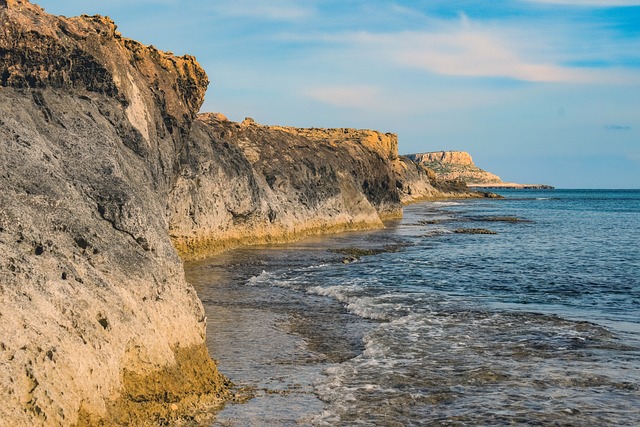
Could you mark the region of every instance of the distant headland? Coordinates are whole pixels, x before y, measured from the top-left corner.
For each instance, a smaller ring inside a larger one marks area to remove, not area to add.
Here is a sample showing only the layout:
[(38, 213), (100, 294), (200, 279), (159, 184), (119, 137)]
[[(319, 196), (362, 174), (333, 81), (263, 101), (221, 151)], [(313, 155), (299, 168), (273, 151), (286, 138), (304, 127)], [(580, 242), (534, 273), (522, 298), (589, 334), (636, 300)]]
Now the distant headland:
[(428, 169), (434, 171), (438, 179), (445, 180), (457, 180), (465, 182), (467, 187), (475, 189), (554, 189), (553, 186), (542, 184), (524, 184), (508, 182), (504, 182), (500, 177), (490, 172), (483, 170), (475, 165), (470, 154), (462, 151), (438, 151), (436, 152), (431, 152), (411, 154), (407, 155), (408, 158)]

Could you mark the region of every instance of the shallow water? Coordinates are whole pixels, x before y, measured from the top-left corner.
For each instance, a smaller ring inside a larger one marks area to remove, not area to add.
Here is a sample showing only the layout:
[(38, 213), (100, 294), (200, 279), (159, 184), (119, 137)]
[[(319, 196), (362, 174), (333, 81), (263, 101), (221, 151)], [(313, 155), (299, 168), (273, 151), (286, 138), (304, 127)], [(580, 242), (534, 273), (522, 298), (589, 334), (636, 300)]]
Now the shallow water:
[[(640, 191), (524, 191), (504, 191), (506, 199), (426, 203), (406, 207), (404, 220), (388, 223), (387, 229), (368, 233), (350, 233), (288, 245), (237, 250), (211, 260), (187, 265), (187, 273), (204, 303), (209, 318), (208, 345), (221, 370), (241, 386), (252, 388), (257, 397), (242, 405), (228, 405), (218, 417), (215, 425), (640, 425)], [(343, 256), (329, 250), (354, 247), (390, 250), (343, 265)], [(458, 234), (456, 229), (488, 229), (498, 234)]]

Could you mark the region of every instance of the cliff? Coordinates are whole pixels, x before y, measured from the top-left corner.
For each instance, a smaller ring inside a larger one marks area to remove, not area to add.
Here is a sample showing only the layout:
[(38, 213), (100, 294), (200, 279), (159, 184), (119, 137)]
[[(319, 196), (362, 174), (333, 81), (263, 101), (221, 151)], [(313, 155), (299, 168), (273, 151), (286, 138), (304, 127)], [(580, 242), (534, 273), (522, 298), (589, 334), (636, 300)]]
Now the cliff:
[(178, 155), (185, 144), (208, 83), (204, 72), (192, 57), (175, 57), (121, 37), (109, 18), (83, 16), (78, 18), (53, 17), (26, 1), (10, 0), (0, 3), (0, 205), (0, 425), (12, 426), (105, 424), (114, 425), (150, 423), (174, 419), (200, 405), (217, 401), (224, 392), (224, 382), (205, 349), (205, 313), (192, 287), (185, 281), (182, 265), (168, 236), (167, 201), (177, 177)]
[(479, 168), (474, 164), (471, 156), (467, 152), (453, 151), (442, 151), (438, 152), (432, 152), (415, 154), (411, 154), (406, 157), (429, 169), (433, 170), (439, 179), (448, 180), (458, 180), (463, 181), (469, 184), (493, 184), (502, 183), (502, 180), (496, 175)]
[(434, 171), (412, 160), (407, 156), (400, 156), (393, 162), (393, 166), (396, 178), (396, 184), (402, 205), (424, 201), (457, 198), (472, 198), (492, 197), (496, 196), (493, 194), (471, 190), (464, 181), (440, 178)]
[(25, 0), (1, 0), (0, 5), (0, 179), (0, 397), (0, 425), (21, 426), (164, 424), (191, 417), (200, 409), (227, 397), (227, 381), (218, 373), (204, 346), (206, 320), (200, 301), (184, 277), (181, 257), (196, 258), (240, 245), (289, 240), (312, 234), (383, 226), (382, 219), (401, 215), (401, 202), (447, 195), (433, 186), (427, 170), (397, 155), (397, 138), (392, 134), (350, 129), (301, 129), (259, 125), (250, 120), (235, 124), (216, 114), (197, 115), (208, 83), (207, 76), (192, 56), (177, 57), (122, 37), (111, 20), (99, 16), (53, 17)]
[(349, 129), (304, 129), (262, 126), (249, 119), (240, 124), (229, 121), (220, 114), (202, 114), (194, 124), (191, 136), (180, 158), (180, 174), (171, 198), (170, 233), (176, 247), (184, 258), (197, 258), (240, 245), (287, 241), (313, 234), (382, 227), (382, 219), (401, 216), (401, 207), (390, 157), (398, 156), (395, 135), (384, 135), (373, 131)]
[[(465, 184), (468, 189), (553, 189), (553, 186), (541, 184), (523, 184), (508, 182), (503, 182), (497, 175), (483, 170), (477, 167), (468, 153), (457, 151), (440, 151), (407, 155), (407, 157), (426, 168), (434, 171), (437, 180), (441, 180), (453, 182), (461, 182)], [(460, 190), (459, 185), (456, 191)]]

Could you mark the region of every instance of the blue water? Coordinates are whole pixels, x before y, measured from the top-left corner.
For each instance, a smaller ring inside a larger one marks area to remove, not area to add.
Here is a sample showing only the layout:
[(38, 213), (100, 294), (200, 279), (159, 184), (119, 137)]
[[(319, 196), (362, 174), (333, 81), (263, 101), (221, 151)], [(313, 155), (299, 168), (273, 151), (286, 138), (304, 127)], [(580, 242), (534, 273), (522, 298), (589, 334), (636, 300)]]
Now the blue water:
[[(506, 198), (424, 203), (406, 207), (403, 220), (388, 223), (385, 230), (367, 233), (352, 233), (276, 247), (247, 249), (187, 267), (210, 318), (210, 350), (219, 361), (221, 369), (242, 385), (256, 389), (255, 398), (244, 405), (233, 405), (221, 413), (218, 425), (301, 425), (640, 425), (640, 191), (576, 190), (515, 190), (500, 192)], [(241, 320), (226, 328), (214, 318), (226, 309), (230, 317), (250, 313), (255, 326), (237, 329)], [(380, 249), (380, 253), (361, 256), (356, 262), (344, 263), (340, 248)], [(247, 351), (231, 354), (225, 348), (230, 340)], [(470, 229), (483, 229), (497, 234), (467, 234)]]

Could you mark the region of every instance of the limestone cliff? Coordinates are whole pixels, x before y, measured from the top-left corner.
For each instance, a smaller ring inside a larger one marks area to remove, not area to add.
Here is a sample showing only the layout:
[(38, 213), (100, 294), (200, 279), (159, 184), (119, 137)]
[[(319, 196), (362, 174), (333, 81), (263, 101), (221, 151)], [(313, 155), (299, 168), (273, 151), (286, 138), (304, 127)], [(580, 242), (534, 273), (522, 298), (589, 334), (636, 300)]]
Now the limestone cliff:
[(110, 19), (84, 16), (77, 18), (53, 17), (26, 1), (10, 0), (0, 3), (0, 319), (0, 424), (5, 426), (104, 424), (113, 425), (169, 420), (197, 405), (218, 399), (224, 384), (204, 346), (205, 320), (203, 309), (192, 287), (184, 279), (182, 265), (168, 237), (167, 201), (176, 178), (178, 153), (182, 150), (207, 86), (207, 77), (192, 57), (175, 57), (120, 37)]
[[(487, 189), (553, 189), (554, 187), (542, 184), (524, 184), (509, 182), (504, 182), (496, 175), (481, 169), (476, 166), (468, 153), (457, 151), (441, 151), (407, 155), (411, 160), (434, 172), (437, 180), (463, 183), (470, 189), (478, 188)], [(460, 186), (453, 185), (457, 191), (461, 190)]]
[(406, 156), (399, 156), (393, 163), (394, 170), (396, 177), (396, 183), (402, 204), (408, 204), (423, 201), (444, 199), (451, 198), (471, 198), (488, 197), (487, 193), (478, 192), (469, 190), (467, 186), (463, 181), (442, 179), (437, 176), (435, 172), (415, 162)]
[(241, 123), (230, 122), (222, 114), (200, 114), (194, 125), (189, 139), (180, 157), (180, 173), (169, 203), (172, 210), (170, 218), (170, 233), (176, 247), (183, 258), (197, 258), (242, 245), (290, 241), (307, 235), (381, 227), (384, 219), (402, 216), (401, 205), (413, 202), (446, 198), (485, 197), (484, 193), (470, 191), (463, 182), (439, 180), (433, 173), (405, 157), (397, 155), (397, 136), (369, 130), (301, 128), (259, 125), (249, 118)]
[(228, 121), (223, 115), (203, 114), (197, 119), (188, 143), (181, 157), (181, 172), (171, 199), (172, 212), (170, 233), (179, 252), (186, 258), (199, 257), (239, 245), (292, 240), (307, 235), (337, 231), (382, 227), (382, 219), (401, 215), (401, 206), (389, 157), (397, 156), (394, 135), (384, 135), (373, 131), (346, 129), (303, 129), (263, 126), (248, 118), (241, 124)]
[(307, 234), (382, 226), (382, 219), (401, 215), (401, 203), (441, 194), (425, 169), (397, 155), (397, 138), (392, 134), (350, 129), (302, 129), (261, 126), (248, 119), (239, 125), (214, 114), (197, 115), (208, 83), (206, 75), (192, 56), (177, 57), (122, 37), (111, 20), (100, 16), (54, 17), (25, 0), (0, 0), (0, 235), (0, 409), (0, 425), (23, 426), (161, 424), (192, 415), (196, 409), (225, 397), (225, 379), (218, 373), (204, 346), (205, 319), (201, 303), (186, 280), (178, 253), (189, 259), (243, 244), (290, 240)]
[(429, 169), (433, 170), (439, 179), (448, 180), (460, 180), (470, 184), (492, 184), (503, 183), (499, 176), (476, 167), (469, 153), (457, 151), (441, 151), (439, 152), (433, 152), (414, 154), (407, 155), (407, 157)]

